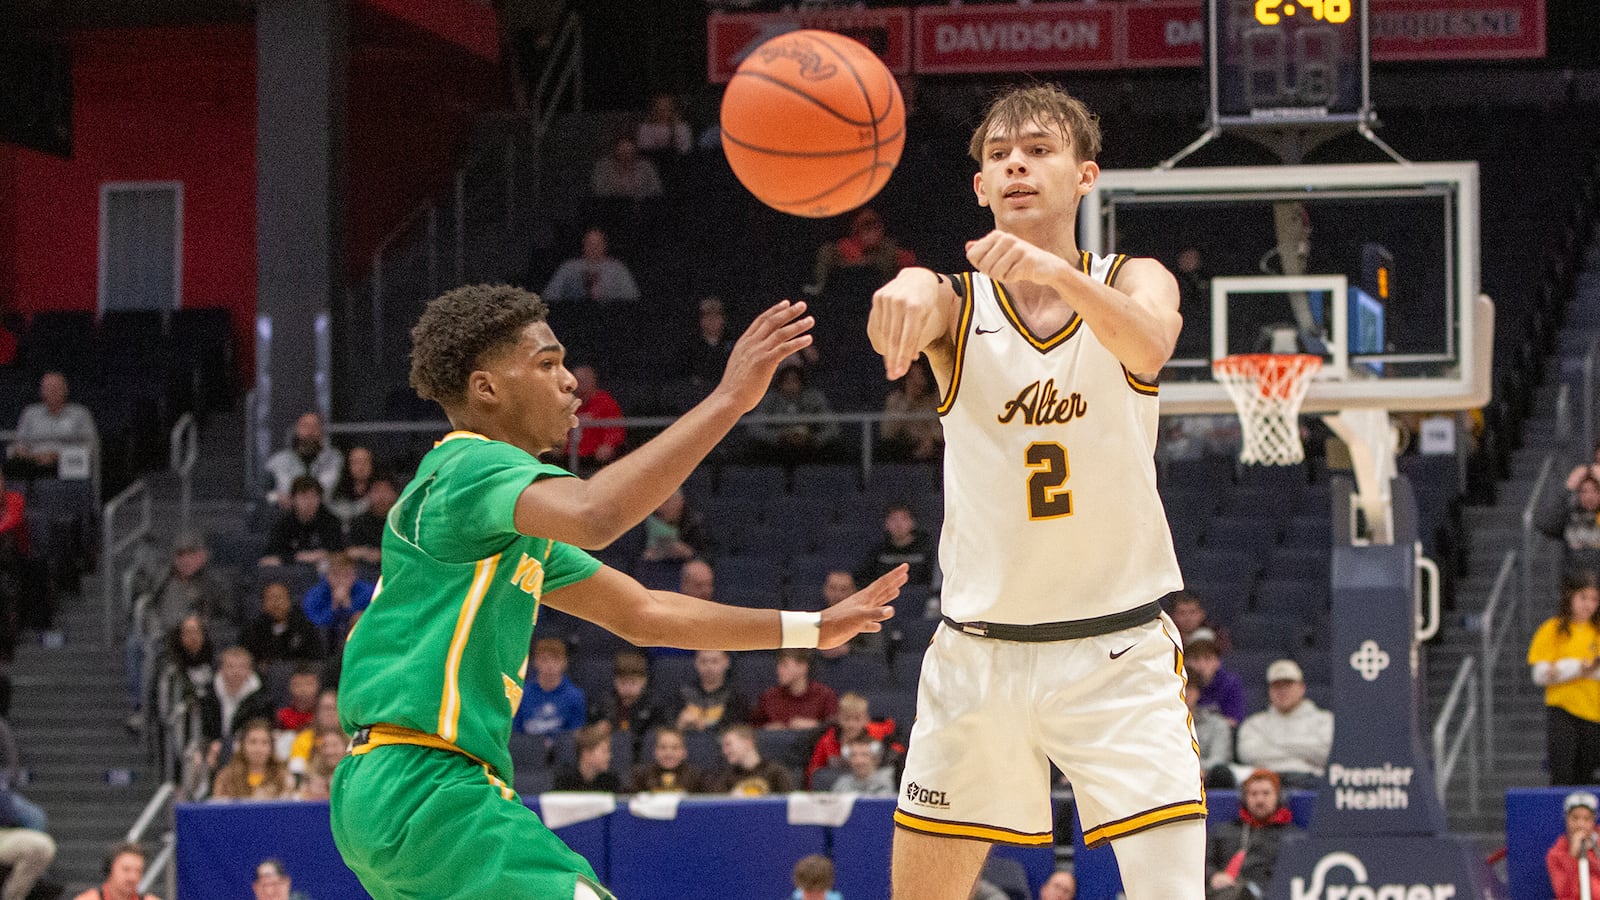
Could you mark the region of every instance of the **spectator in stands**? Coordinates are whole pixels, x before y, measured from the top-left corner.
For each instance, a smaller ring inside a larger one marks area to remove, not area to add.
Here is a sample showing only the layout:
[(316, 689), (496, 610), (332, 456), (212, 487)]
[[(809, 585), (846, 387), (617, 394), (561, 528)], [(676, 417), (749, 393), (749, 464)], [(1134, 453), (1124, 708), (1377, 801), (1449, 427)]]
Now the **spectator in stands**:
[(289, 677), (287, 703), (276, 711), (274, 722), (275, 728), (289, 732), (299, 732), (312, 724), (316, 716), (318, 700), (322, 690), (322, 685), (318, 667), (302, 663)]
[(291, 501), (289, 510), (282, 512), (270, 531), (265, 556), (258, 562), (262, 567), (281, 566), (291, 563), (325, 564), (329, 553), (343, 549), (344, 539), (341, 523), (322, 505), (323, 489), (318, 480), (307, 475), (295, 478), (290, 489)]
[(706, 789), (709, 793), (730, 793), (737, 796), (759, 796), (788, 793), (796, 789), (793, 776), (786, 767), (776, 762), (763, 759), (757, 746), (753, 728), (743, 725), (729, 727), (721, 736), (721, 747), (726, 766), (709, 780)]
[(134, 841), (115, 845), (106, 858), (103, 867), (105, 880), (99, 888), (87, 890), (77, 896), (74, 900), (160, 900), (154, 895), (146, 895), (139, 892), (138, 887), (144, 876), (146, 864), (146, 856), (143, 847)]
[(726, 650), (697, 650), (694, 663), (696, 678), (691, 682), (680, 686), (680, 707), (675, 719), (677, 728), (682, 731), (718, 730), (729, 725), (747, 723), (751, 713), (749, 701), (727, 680), (732, 658)]
[(680, 581), (679, 592), (702, 600), (713, 601), (715, 587), (715, 578), (714, 571), (710, 563), (702, 559), (691, 559), (683, 565), (680, 571)]
[(607, 696), (592, 700), (588, 715), (589, 722), (606, 721), (617, 731), (631, 734), (636, 752), (645, 732), (665, 719), (649, 690), (648, 658), (638, 650), (621, 650), (615, 655), (614, 664), (613, 691)]
[(1293, 787), (1313, 787), (1322, 774), (1332, 747), (1334, 720), (1332, 712), (1320, 709), (1306, 696), (1303, 675), (1297, 663), (1288, 659), (1280, 659), (1269, 665), (1266, 675), (1269, 686), (1269, 708), (1247, 717), (1238, 729), (1237, 760), (1244, 765), (1268, 769), (1278, 774), (1283, 784)]
[(346, 756), (350, 738), (340, 729), (328, 729), (317, 732), (309, 767), (312, 772), (322, 771), (331, 776), (338, 763)]
[(1235, 779), (1230, 768), (1233, 756), (1234, 739), (1233, 726), (1222, 713), (1213, 707), (1200, 705), (1201, 690), (1199, 674), (1190, 667), (1185, 687), (1185, 695), (1199, 747), (1202, 772), (1208, 788), (1225, 788), (1234, 786)]
[(0, 659), (8, 663), (13, 659), (18, 626), (24, 620), (21, 611), (30, 593), (30, 546), (25, 499), (22, 492), (10, 489), (6, 483), (3, 473), (0, 473)]
[(768, 729), (809, 729), (834, 720), (838, 713), (838, 701), (835, 692), (827, 686), (811, 679), (811, 651), (803, 648), (778, 649), (775, 662), (777, 684), (762, 692), (752, 717), (752, 725)]
[(789, 900), (842, 900), (842, 895), (833, 889), (835, 878), (835, 868), (829, 857), (819, 854), (811, 854), (799, 860), (794, 867), (792, 877), (795, 889)]
[(212, 798), (217, 800), (236, 799), (268, 800), (286, 796), (293, 788), (286, 765), (275, 755), (271, 724), (266, 719), (254, 719), (244, 724), (238, 735), (236, 749), (228, 763), (217, 773), (212, 786)]
[(166, 636), (163, 652), (155, 670), (157, 674), (153, 683), (154, 697), (150, 707), (160, 716), (180, 702), (199, 703), (210, 694), (217, 670), (216, 654), (205, 627), (205, 621), (198, 613), (190, 613)]
[(806, 779), (809, 784), (816, 772), (827, 766), (846, 768), (850, 766), (848, 749), (853, 741), (864, 738), (874, 745), (876, 759), (885, 762), (898, 758), (905, 750), (904, 742), (896, 734), (896, 724), (892, 718), (877, 722), (871, 720), (869, 699), (851, 691), (838, 699), (838, 723), (825, 731), (817, 741), (806, 770)]
[(628, 790), (635, 793), (650, 792), (673, 792), (698, 793), (704, 789), (705, 782), (703, 774), (687, 760), (687, 747), (683, 734), (674, 728), (658, 728), (655, 732), (651, 763), (636, 765), (629, 779)]
[(1293, 822), (1290, 811), (1282, 802), (1279, 775), (1266, 769), (1257, 769), (1246, 778), (1241, 789), (1239, 819), (1216, 826), (1209, 835), (1206, 857), (1207, 900), (1254, 900), (1264, 895), (1270, 885), (1284, 837), (1300, 830)]
[(937, 414), (940, 397), (927, 363), (919, 359), (907, 371), (901, 381), (886, 397), (883, 410), (885, 415), (918, 415), (918, 419), (886, 419), (881, 426), (880, 434), (885, 457), (893, 460), (927, 462), (941, 459), (944, 445), (943, 426)]
[(1545, 689), (1547, 761), (1552, 785), (1593, 784), (1595, 766), (1600, 765), (1600, 655), (1600, 581), (1591, 570), (1569, 577), (1563, 588), (1558, 614), (1542, 623), (1531, 640), (1527, 657), (1534, 683)]
[(1224, 667), (1215, 632), (1207, 628), (1197, 628), (1191, 632), (1184, 646), (1184, 658), (1187, 668), (1197, 676), (1201, 689), (1199, 705), (1219, 710), (1231, 726), (1237, 727), (1244, 719), (1247, 712), (1244, 685), (1238, 674)]
[(284, 509), (289, 509), (295, 481), (305, 476), (317, 480), (325, 496), (333, 491), (340, 477), (342, 461), (337, 450), (324, 444), (323, 418), (316, 412), (305, 412), (297, 419), (291, 444), (271, 455), (265, 463), (265, 471), (273, 480), (266, 500)]
[(286, 585), (279, 581), (271, 581), (262, 588), (262, 610), (240, 633), (240, 644), (251, 653), (257, 664), (264, 665), (279, 661), (320, 661), (326, 657), (326, 649), (321, 633), (292, 600)]
[(1203, 600), (1197, 595), (1185, 590), (1180, 590), (1171, 596), (1171, 617), (1179, 631), (1180, 641), (1186, 648), (1195, 630), (1208, 629), (1214, 634), (1212, 639), (1220, 656), (1226, 656), (1231, 650), (1231, 644), (1227, 631), (1211, 621)]
[(274, 712), (271, 699), (254, 668), (254, 659), (250, 651), (241, 646), (232, 646), (222, 650), (217, 674), (214, 678), (211, 690), (202, 701), (202, 733), (212, 743), (208, 749), (208, 761), (214, 767), (224, 738), (231, 739), (240, 726), (254, 719), (270, 720)]
[[(626, 437), (625, 429), (614, 426), (594, 426), (584, 425), (580, 436), (576, 435), (568, 439), (577, 441), (579, 467), (588, 470), (597, 469), (609, 463), (621, 454)], [(582, 402), (576, 413), (580, 419), (595, 420), (617, 419), (623, 417), (623, 411), (613, 395), (599, 386), (594, 367), (584, 364), (574, 366), (571, 371), (576, 382), (575, 395)]]
[(611, 769), (612, 757), (609, 725), (604, 722), (595, 722), (578, 729), (574, 736), (577, 752), (576, 766), (556, 771), (552, 783), (552, 789), (559, 791), (596, 791), (620, 793), (622, 789), (620, 779)]
[(226, 585), (208, 568), (209, 554), (204, 539), (197, 531), (181, 533), (174, 542), (171, 563), (163, 577), (136, 600), (135, 627), (130, 629), (125, 645), (127, 675), (134, 714), (128, 721), (129, 729), (136, 731), (143, 727), (143, 701), (150, 695), (162, 645), (186, 617), (198, 614), (204, 622), (222, 614), (232, 619), (237, 615)]
[(733, 347), (733, 340), (728, 331), (724, 306), (719, 297), (707, 296), (699, 302), (696, 333), (687, 342), (681, 354), (684, 364), (680, 379), (667, 387), (664, 402), (675, 412), (684, 412), (706, 397), (720, 381)]
[(387, 517), (399, 497), (399, 488), (393, 478), (381, 474), (374, 477), (367, 493), (367, 509), (350, 520), (346, 530), (346, 553), (358, 562), (373, 566), (380, 565), (383, 534)]
[(645, 521), (645, 546), (640, 559), (647, 561), (681, 561), (708, 556), (712, 548), (712, 542), (703, 525), (700, 515), (688, 506), (682, 490), (678, 488)]
[(638, 300), (640, 293), (633, 276), (625, 264), (609, 255), (605, 231), (597, 227), (591, 227), (584, 234), (582, 256), (564, 261), (552, 276), (541, 295), (547, 302), (574, 300)]
[(337, 706), (337, 692), (335, 688), (325, 688), (318, 693), (313, 717), (310, 723), (303, 726), (294, 737), (286, 756), (286, 763), (291, 775), (298, 779), (303, 778), (308, 771), (310, 763), (316, 752), (319, 736), (330, 733), (337, 733), (347, 741), (343, 733)]
[[(0, 865), (9, 869), (0, 888), (0, 900), (25, 900), (36, 887), (45, 888), (40, 882), (56, 856), (58, 844), (41, 828), (36, 828), (18, 818), (12, 811), (12, 803), (0, 804)], [(48, 897), (58, 897), (62, 890), (56, 885)]]
[(908, 565), (908, 585), (934, 586), (937, 570), (937, 550), (935, 542), (927, 532), (921, 530), (910, 507), (902, 503), (892, 503), (886, 509), (883, 524), (884, 536), (879, 544), (867, 552), (854, 573), (857, 584), (867, 584), (903, 563)]
[[(843, 570), (833, 570), (826, 574), (823, 586), (823, 608), (834, 606), (848, 597), (857, 590), (855, 578), (851, 573)], [(881, 632), (859, 634), (839, 647), (818, 651), (821, 656), (828, 659), (834, 659), (854, 653), (883, 653), (883, 636)]]
[(524, 684), (524, 692), (513, 722), (513, 730), (527, 734), (552, 736), (559, 732), (574, 731), (585, 725), (586, 707), (584, 692), (567, 678), (568, 658), (566, 643), (554, 638), (541, 638), (534, 642), (533, 661), (536, 678)]
[(690, 154), (693, 148), (693, 137), (690, 127), (679, 111), (676, 100), (672, 95), (663, 93), (653, 97), (646, 118), (639, 123), (635, 131), (635, 143), (638, 150), (660, 164), (675, 157), (682, 157)]
[(857, 212), (851, 222), (850, 233), (837, 241), (824, 244), (818, 250), (812, 282), (806, 289), (809, 294), (825, 294), (831, 277), (840, 268), (857, 268), (871, 271), (876, 285), (887, 283), (902, 269), (916, 264), (915, 255), (887, 236), (883, 220), (879, 213), (869, 207)]
[(615, 139), (607, 155), (597, 160), (593, 168), (591, 184), (594, 195), (600, 198), (618, 198), (636, 201), (663, 195), (663, 187), (659, 172), (654, 162), (640, 153), (640, 147), (632, 135), (622, 135)]
[(292, 890), (292, 880), (281, 861), (274, 858), (264, 860), (257, 866), (252, 887), (256, 900), (310, 900), (304, 894)]
[[(839, 433), (839, 425), (832, 420), (799, 423), (773, 424), (766, 423), (748, 425), (757, 455), (766, 460), (791, 464), (813, 462), (826, 453)], [(802, 366), (786, 365), (780, 368), (773, 383), (754, 412), (759, 416), (774, 415), (832, 416), (833, 410), (825, 395), (819, 390), (807, 387)]]
[(1548, 535), (1562, 541), (1563, 569), (1568, 576), (1578, 572), (1600, 570), (1600, 482), (1590, 476), (1581, 479), (1575, 492), (1570, 497), (1555, 493), (1539, 512), (1537, 526)]
[(57, 476), (63, 453), (81, 453), (85, 462), (91, 458), (99, 437), (92, 414), (84, 405), (68, 401), (69, 387), (64, 374), (52, 371), (42, 374), (40, 382), (40, 401), (26, 406), (18, 421), (15, 438), (7, 449), (8, 459), (7, 470), (21, 480)]
[(1584, 478), (1600, 480), (1600, 442), (1593, 449), (1590, 461), (1575, 467), (1570, 471), (1565, 483), (1568, 492), (1576, 492)]
[(859, 734), (846, 743), (848, 771), (838, 777), (831, 789), (834, 793), (852, 793), (870, 796), (894, 796), (898, 790), (892, 767), (881, 764), (881, 744), (865, 734)]
[(348, 631), (352, 617), (365, 610), (371, 601), (375, 586), (358, 578), (354, 559), (346, 552), (338, 552), (330, 555), (325, 576), (303, 596), (301, 606), (306, 618), (324, 633), (325, 646), (333, 646)]
[(344, 466), (335, 485), (329, 494), (328, 509), (345, 524), (367, 509), (367, 495), (375, 476), (374, 460), (371, 450), (362, 446), (354, 446), (347, 451)]
[(1580, 860), (1587, 857), (1589, 885), (1588, 896), (1600, 899), (1600, 857), (1596, 853), (1596, 812), (1600, 805), (1600, 800), (1590, 791), (1575, 791), (1564, 799), (1565, 830), (1554, 842), (1546, 853), (1546, 865), (1555, 900), (1579, 900), (1584, 896)]
[(1056, 869), (1041, 887), (1038, 900), (1076, 900), (1077, 894), (1077, 886), (1074, 873), (1066, 869)]

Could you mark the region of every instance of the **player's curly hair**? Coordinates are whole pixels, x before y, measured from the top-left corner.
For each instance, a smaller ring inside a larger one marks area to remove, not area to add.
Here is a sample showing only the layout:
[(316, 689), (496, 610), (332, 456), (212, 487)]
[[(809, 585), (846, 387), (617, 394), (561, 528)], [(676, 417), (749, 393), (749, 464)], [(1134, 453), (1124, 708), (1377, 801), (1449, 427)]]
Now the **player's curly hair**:
[(451, 290), (429, 302), (411, 333), (413, 347), (409, 382), (421, 398), (450, 406), (464, 399), (469, 374), (480, 367), (486, 355), (516, 342), (526, 325), (547, 320), (548, 306), (538, 295), (517, 287), (502, 284), (465, 286)]
[(1015, 133), (1032, 118), (1044, 125), (1057, 127), (1070, 141), (1079, 161), (1095, 160), (1101, 148), (1101, 135), (1098, 116), (1091, 112), (1082, 101), (1072, 96), (1057, 84), (1045, 82), (1012, 89), (995, 97), (988, 106), (982, 121), (974, 132), (969, 144), (969, 155), (981, 165), (983, 158), (983, 145), (993, 131), (999, 130)]

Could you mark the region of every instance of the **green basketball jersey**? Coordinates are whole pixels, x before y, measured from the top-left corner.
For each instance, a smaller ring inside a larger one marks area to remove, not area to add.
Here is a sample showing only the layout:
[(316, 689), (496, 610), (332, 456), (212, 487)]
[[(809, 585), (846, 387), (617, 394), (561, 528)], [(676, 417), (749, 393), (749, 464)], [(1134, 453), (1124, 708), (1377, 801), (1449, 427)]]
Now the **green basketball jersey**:
[(458, 430), (445, 436), (422, 461), (417, 473), (387, 517), (382, 547), (382, 574), (370, 605), (350, 635), (345, 649), (338, 698), (342, 725), (348, 732), (378, 724), (396, 725), (436, 735), (492, 766), (508, 784), (513, 774), (508, 746), (512, 717), (521, 700), (540, 594), (583, 580), (597, 571), (601, 563), (576, 547), (518, 533), (514, 526), (514, 506), (522, 491), (536, 479), (570, 475), (511, 445)]

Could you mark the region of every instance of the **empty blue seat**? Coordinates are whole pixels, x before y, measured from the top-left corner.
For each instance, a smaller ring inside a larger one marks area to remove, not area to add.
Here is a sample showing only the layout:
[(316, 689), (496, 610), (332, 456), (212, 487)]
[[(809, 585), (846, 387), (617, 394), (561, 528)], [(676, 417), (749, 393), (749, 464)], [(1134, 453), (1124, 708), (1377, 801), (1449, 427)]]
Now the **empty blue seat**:
[(1306, 625), (1298, 619), (1251, 612), (1238, 615), (1231, 627), (1235, 647), (1268, 650), (1278, 649), (1286, 653), (1304, 645)]
[(1207, 548), (1246, 550), (1259, 557), (1264, 547), (1276, 541), (1280, 530), (1278, 522), (1257, 516), (1217, 516), (1212, 518), (1204, 533), (1203, 543)]
[(720, 559), (716, 567), (716, 593), (720, 601), (734, 605), (759, 608), (779, 609), (782, 602), (781, 579), (782, 567), (778, 558), (769, 556), (731, 556)]
[(1313, 578), (1327, 580), (1331, 574), (1331, 550), (1327, 544), (1313, 542), (1308, 545), (1286, 543), (1272, 552), (1264, 569), (1267, 578)]
[(1217, 548), (1208, 545), (1188, 550), (1180, 559), (1180, 567), (1186, 578), (1192, 578), (1198, 581), (1211, 581), (1228, 580), (1250, 582), (1261, 570), (1258, 556), (1252, 550)]
[(802, 497), (813, 497), (835, 498), (856, 497), (862, 493), (856, 467), (848, 465), (800, 465), (793, 472), (793, 493)]
[(787, 474), (783, 468), (774, 466), (756, 466), (730, 465), (724, 467), (719, 474), (717, 482), (717, 493), (722, 496), (739, 496), (752, 498), (759, 501), (774, 495), (787, 492)]
[(1257, 582), (1253, 607), (1256, 612), (1308, 621), (1316, 612), (1327, 608), (1329, 604), (1329, 592), (1327, 580), (1276, 577), (1270, 573)]

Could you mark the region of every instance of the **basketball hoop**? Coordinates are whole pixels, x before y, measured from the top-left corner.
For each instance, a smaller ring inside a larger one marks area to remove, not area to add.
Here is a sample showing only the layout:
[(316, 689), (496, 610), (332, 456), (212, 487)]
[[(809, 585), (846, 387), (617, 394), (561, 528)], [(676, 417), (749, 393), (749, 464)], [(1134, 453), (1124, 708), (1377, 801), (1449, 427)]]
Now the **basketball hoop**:
[(1268, 465), (1291, 465), (1303, 461), (1304, 453), (1299, 434), (1298, 415), (1312, 376), (1323, 365), (1320, 357), (1308, 354), (1237, 354), (1215, 360), (1212, 365), (1213, 377), (1224, 386), (1237, 408), (1241, 422), (1242, 442), (1240, 461), (1245, 464)]

